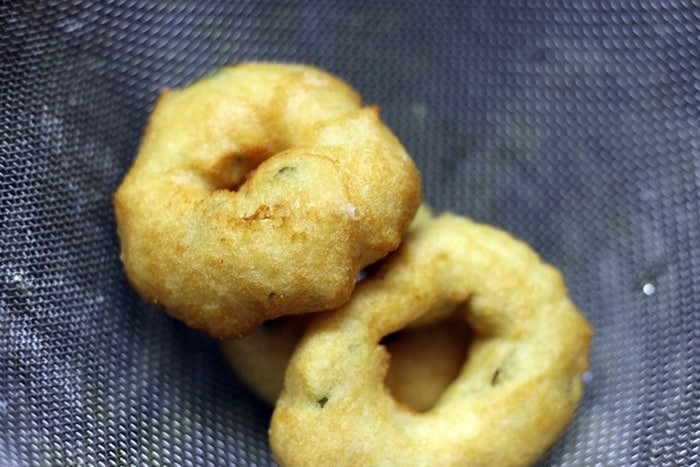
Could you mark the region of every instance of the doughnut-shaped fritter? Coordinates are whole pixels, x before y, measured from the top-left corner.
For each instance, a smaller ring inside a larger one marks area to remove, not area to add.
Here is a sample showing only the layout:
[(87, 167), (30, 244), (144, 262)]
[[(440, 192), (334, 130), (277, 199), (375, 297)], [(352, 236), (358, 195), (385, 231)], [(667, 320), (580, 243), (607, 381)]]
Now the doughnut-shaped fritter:
[(377, 106), (363, 107), (359, 95), (340, 79), (310, 66), (264, 63), (250, 63), (226, 67), (184, 89), (163, 91), (154, 109), (136, 159), (116, 193), (114, 201), (123, 263), (130, 282), (141, 297), (191, 326), (220, 339), (250, 334), (261, 322), (278, 316), (325, 310), (339, 306), (348, 300), (360, 270), (395, 249), (420, 203), (422, 190), (417, 168), (398, 140), (379, 119)]
[[(582, 375), (587, 368), (591, 328), (567, 296), (562, 277), (556, 269), (544, 263), (528, 246), (499, 230), (446, 213), (408, 235), (398, 250), (389, 256), (376, 273), (358, 285), (350, 302), (337, 310), (314, 317), (292, 356), (271, 422), (270, 441), (273, 453), (282, 466), (327, 465), (493, 466), (528, 465), (536, 461), (560, 435), (572, 417), (582, 393)], [(457, 379), (449, 386), (431, 410), (419, 414), (398, 404), (384, 386), (387, 354), (380, 340), (446, 303), (459, 306), (473, 333), (468, 356)]]

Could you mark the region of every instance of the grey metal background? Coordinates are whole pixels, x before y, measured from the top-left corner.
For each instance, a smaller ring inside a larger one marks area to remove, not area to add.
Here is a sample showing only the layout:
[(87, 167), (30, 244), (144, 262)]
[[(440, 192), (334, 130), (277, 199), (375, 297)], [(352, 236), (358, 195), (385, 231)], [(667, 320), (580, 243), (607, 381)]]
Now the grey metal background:
[(413, 155), (424, 177), (426, 200), (438, 210), (449, 209), (504, 228), (527, 241), (564, 272), (573, 298), (596, 328), (585, 395), (573, 424), (543, 461), (543, 465), (690, 465), (700, 463), (699, 357), (700, 190), (700, 8), (697, 1), (585, 1), (564, 5), (547, 0), (470, 2), (214, 1), (208, 2), (108, 1), (0, 2), (0, 465), (269, 464), (266, 436), (269, 411), (238, 383), (227, 369), (215, 343), (143, 304), (128, 287), (119, 264), (111, 197), (136, 152), (144, 124), (159, 89), (184, 85), (224, 64), (248, 59), (299, 61), (326, 68), (352, 83), (371, 102), (381, 105), (385, 120)]

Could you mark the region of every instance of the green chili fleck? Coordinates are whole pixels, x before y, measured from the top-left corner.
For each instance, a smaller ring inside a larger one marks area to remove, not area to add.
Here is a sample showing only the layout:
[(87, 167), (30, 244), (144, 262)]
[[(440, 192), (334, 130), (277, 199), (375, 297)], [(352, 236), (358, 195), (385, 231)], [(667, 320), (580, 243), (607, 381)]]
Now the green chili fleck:
[(293, 166), (284, 166), (278, 170), (277, 174), (282, 174), (286, 172), (289, 172), (296, 171), (297, 167)]
[(497, 381), (500, 374), (500, 368), (495, 370), (491, 379), (491, 385), (494, 386), (497, 384)]

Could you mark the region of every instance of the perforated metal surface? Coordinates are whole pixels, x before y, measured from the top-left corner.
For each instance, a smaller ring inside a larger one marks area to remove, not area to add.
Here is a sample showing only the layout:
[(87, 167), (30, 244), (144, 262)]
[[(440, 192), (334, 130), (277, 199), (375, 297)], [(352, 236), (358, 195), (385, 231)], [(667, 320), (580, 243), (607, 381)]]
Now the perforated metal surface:
[(145, 121), (160, 88), (184, 85), (224, 64), (247, 59), (297, 61), (318, 65), (343, 77), (383, 109), (384, 119), (409, 149), (423, 174), (426, 198), (437, 210), (449, 209), (510, 230), (563, 270), (574, 299), (596, 328), (585, 395), (574, 422), (542, 465), (690, 465), (699, 463), (700, 227), (700, 7), (697, 2), (579, 2), (566, 8), (545, 0), (497, 2), (231, 2), (85, 1), (5, 2), (0, 7), (0, 463), (6, 465), (271, 464), (266, 438), (269, 410), (248, 393), (228, 371), (215, 343), (143, 304), (126, 284), (120, 264), (110, 198), (135, 154)]

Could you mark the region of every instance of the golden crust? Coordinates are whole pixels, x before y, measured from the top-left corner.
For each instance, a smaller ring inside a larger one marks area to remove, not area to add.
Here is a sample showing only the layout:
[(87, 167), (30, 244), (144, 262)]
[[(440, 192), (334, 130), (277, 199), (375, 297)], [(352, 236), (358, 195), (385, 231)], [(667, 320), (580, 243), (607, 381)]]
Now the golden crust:
[(124, 268), (131, 284), (146, 301), (162, 307), (173, 316), (218, 338), (238, 337), (252, 332), (262, 321), (278, 316), (336, 308), (348, 300), (359, 270), (395, 249), (421, 200), (421, 184), (415, 165), (397, 139), (380, 121), (377, 107), (362, 107), (359, 95), (341, 80), (313, 67), (265, 63), (249, 63), (228, 67), (183, 89), (163, 92), (153, 111), (137, 157), (115, 195), (114, 202)]
[[(358, 285), (350, 302), (335, 311), (315, 316), (295, 351), (287, 369), (284, 386), (271, 419), (270, 442), (274, 454), (281, 465), (528, 465), (536, 461), (559, 436), (573, 415), (582, 393), (581, 377), (588, 365), (587, 355), (592, 329), (568, 298), (563, 281), (557, 270), (543, 262), (528, 246), (497, 229), (446, 213), (408, 235), (400, 248), (387, 258), (378, 272)], [(418, 414), (395, 402), (382, 383), (385, 376), (384, 353), (379, 340), (446, 303), (461, 304), (462, 315), (474, 333), (466, 361), (456, 381), (449, 386), (432, 410)]]

